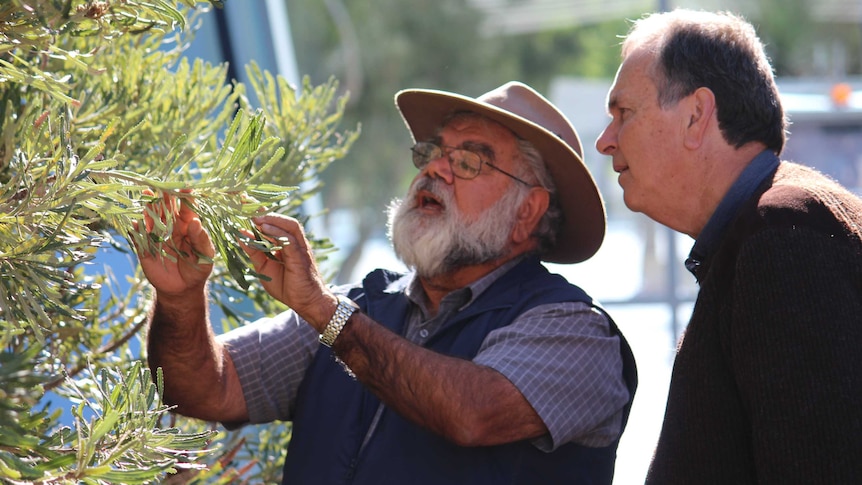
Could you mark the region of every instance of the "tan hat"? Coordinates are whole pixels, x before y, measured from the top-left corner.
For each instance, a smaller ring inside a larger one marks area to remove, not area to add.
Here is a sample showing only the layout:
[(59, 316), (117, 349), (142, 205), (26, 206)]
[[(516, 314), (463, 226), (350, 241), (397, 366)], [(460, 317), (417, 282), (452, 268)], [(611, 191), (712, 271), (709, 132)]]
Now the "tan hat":
[(542, 260), (558, 263), (577, 263), (591, 258), (601, 245), (605, 232), (605, 210), (603, 201), (594, 181), (583, 161), (581, 144), (577, 133), (566, 117), (542, 95), (523, 83), (510, 82), (475, 99), (444, 91), (417, 89), (402, 90), (396, 94), (395, 101), (415, 141), (426, 141), (434, 137), (446, 118), (456, 111), (471, 111), (498, 122), (535, 146), (541, 154), (555, 183), (563, 216), (563, 221), (555, 245), (542, 255)]

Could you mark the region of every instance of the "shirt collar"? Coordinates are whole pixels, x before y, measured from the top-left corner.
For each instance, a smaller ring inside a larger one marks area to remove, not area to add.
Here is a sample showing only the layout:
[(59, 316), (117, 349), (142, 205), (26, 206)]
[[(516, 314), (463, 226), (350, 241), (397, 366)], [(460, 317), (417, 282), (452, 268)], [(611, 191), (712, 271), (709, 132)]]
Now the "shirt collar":
[[(512, 268), (523, 260), (525, 256), (521, 255), (508, 261), (492, 271), (462, 288), (455, 290), (443, 299), (449, 299), (450, 296), (460, 295), (465, 293), (470, 296), (464, 299), (465, 303), (458, 309), (460, 311), (466, 308), (474, 301), (490, 286)], [(424, 310), (426, 306), (427, 297), (418, 278), (413, 271), (398, 281), (406, 283), (405, 294), (411, 302), (419, 306)], [(390, 286), (387, 291), (395, 290), (395, 287)]]
[(714, 252), (724, 232), (729, 224), (736, 216), (741, 207), (755, 192), (762, 182), (774, 173), (780, 163), (776, 154), (769, 150), (764, 150), (751, 161), (732, 185), (721, 201), (696, 240), (685, 263), (686, 268), (697, 277), (697, 270)]

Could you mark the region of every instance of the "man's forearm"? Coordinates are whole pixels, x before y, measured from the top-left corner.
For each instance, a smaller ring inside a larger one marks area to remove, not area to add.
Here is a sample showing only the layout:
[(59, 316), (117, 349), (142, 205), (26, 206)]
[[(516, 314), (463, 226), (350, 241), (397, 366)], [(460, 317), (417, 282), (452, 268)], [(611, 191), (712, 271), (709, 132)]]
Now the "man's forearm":
[(204, 293), (195, 298), (156, 297), (151, 316), (148, 338), (148, 361), (153, 372), (161, 366), (164, 376), (164, 401), (175, 406), (178, 413), (209, 421), (240, 422), (247, 420), (247, 411), (236, 372), (225, 348), (216, 341), (208, 319), (206, 298)]
[(367, 386), (390, 407), (412, 421), (435, 432), (460, 445), (467, 446), (491, 445), (538, 437), (547, 432), (545, 425), (524, 397), (512, 383), (496, 370), (475, 364), (467, 360), (442, 355), (411, 343), (374, 322), (367, 315), (356, 313), (335, 342), (334, 349), (356, 375), (358, 380)]

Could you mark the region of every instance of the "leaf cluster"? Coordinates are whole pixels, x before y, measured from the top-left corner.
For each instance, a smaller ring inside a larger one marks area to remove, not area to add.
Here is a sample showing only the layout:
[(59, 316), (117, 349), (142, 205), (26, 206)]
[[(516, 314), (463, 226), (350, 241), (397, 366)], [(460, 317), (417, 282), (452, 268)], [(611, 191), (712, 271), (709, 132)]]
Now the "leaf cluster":
[[(201, 468), (192, 461), (206, 445), (213, 432), (185, 433), (176, 428), (161, 428), (159, 422), (169, 409), (156, 401), (162, 387), (160, 373), (154, 383), (147, 368), (136, 362), (125, 374), (103, 369), (89, 383), (97, 392), (98, 399), (83, 399), (73, 410), (76, 426), (45, 431), (46, 412), (28, 413), (23, 408), (3, 409), (0, 413), (0, 475), (10, 483), (37, 483), (140, 484), (149, 483), (165, 473), (184, 468)], [(15, 386), (22, 381), (10, 378), (12, 373), (27, 374), (25, 356), (3, 355), (0, 379)], [(69, 384), (80, 391), (74, 381)]]
[[(226, 327), (238, 326), (247, 314), (234, 308), (244, 299), (261, 312), (277, 311), (280, 306), (261, 291), (240, 244), (270, 245), (262, 238), (243, 239), (243, 230), (253, 230), (248, 218), (262, 211), (279, 210), (301, 218), (302, 201), (319, 190), (315, 176), (345, 154), (359, 133), (338, 131), (346, 99), (337, 97), (335, 80), (313, 87), (306, 78), (299, 87), (250, 65), (251, 92), (243, 85), (226, 83), (226, 66), (188, 60), (181, 55), (203, 6), (190, 1), (138, 0), (110, 1), (12, 0), (0, 3), (0, 366), (0, 479), (15, 483), (148, 483), (199, 458), (189, 450), (209, 447), (210, 430), (183, 421), (163, 429), (168, 410), (158, 402), (159, 391), (138, 361), (149, 302), (148, 286), (137, 269), (118, 274), (99, 261), (106, 253), (127, 259), (135, 269), (135, 251), (166, 254), (173, 222), (169, 216), (149, 233), (144, 227), (143, 214), (148, 210), (166, 214), (163, 195), (171, 195), (196, 209), (217, 247), (212, 287), (226, 317)], [(51, 397), (78, 402), (61, 425), (62, 410), (51, 405)], [(328, 242), (313, 239), (318, 248), (326, 250)], [(215, 460), (214, 469), (228, 469)]]

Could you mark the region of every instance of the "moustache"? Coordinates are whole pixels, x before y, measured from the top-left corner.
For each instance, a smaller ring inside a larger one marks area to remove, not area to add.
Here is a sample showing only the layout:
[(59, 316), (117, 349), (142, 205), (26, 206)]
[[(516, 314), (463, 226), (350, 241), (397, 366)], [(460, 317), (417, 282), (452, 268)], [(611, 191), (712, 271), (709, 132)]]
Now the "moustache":
[(407, 199), (409, 203), (409, 208), (412, 209), (419, 207), (420, 201), (418, 195), (419, 191), (424, 191), (430, 194), (443, 204), (444, 207), (450, 207), (452, 202), (452, 194), (444, 182), (438, 179), (434, 179), (429, 177), (423, 177), (415, 182), (410, 188)]

